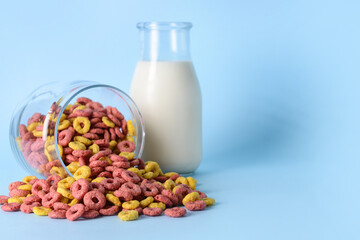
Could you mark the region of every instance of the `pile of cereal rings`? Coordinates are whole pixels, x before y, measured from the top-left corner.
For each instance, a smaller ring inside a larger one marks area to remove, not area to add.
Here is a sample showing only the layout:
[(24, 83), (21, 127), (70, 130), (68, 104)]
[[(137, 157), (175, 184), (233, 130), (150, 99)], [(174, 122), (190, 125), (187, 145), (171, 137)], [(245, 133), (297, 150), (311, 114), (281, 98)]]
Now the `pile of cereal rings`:
[[(63, 114), (59, 116), (59, 109), (55, 104), (52, 108), (53, 112), (48, 117), (37, 112), (29, 119), (27, 125), (20, 125), (20, 135), (17, 139), (18, 145), (28, 163), (48, 178), (40, 180), (34, 176), (28, 176), (19, 181), (9, 184), (9, 196), (0, 196), (1, 209), (6, 212), (21, 211), (25, 213), (33, 213), (40, 216), (47, 216), (54, 219), (66, 219), (73, 221), (82, 218), (88, 219), (103, 216), (117, 215), (123, 221), (136, 220), (140, 215), (157, 216), (164, 214), (170, 217), (183, 217), (188, 211), (198, 211), (214, 204), (215, 200), (207, 197), (205, 193), (196, 190), (197, 181), (191, 177), (186, 178), (175, 172), (163, 173), (158, 164), (152, 161), (145, 162), (139, 158), (135, 158), (135, 146), (134, 141), (135, 129), (131, 120), (127, 121), (121, 113), (114, 107), (109, 106), (103, 107), (101, 103), (95, 102), (88, 98), (80, 97), (75, 104), (66, 106)], [(60, 120), (58, 128), (58, 150), (64, 164), (72, 176), (68, 175), (57, 156), (54, 138), (54, 126), (58, 116)], [(44, 142), (44, 130), (48, 134)], [(50, 117), (50, 121), (45, 120)]]

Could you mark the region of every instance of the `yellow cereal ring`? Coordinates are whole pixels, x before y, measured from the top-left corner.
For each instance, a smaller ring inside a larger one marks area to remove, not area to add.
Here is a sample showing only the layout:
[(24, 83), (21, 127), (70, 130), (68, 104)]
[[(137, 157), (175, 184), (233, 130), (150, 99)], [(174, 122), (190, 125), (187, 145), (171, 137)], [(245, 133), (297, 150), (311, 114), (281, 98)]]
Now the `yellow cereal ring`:
[(29, 183), (31, 180), (36, 179), (38, 178), (35, 176), (27, 176), (23, 178), (22, 181), (22, 182), (27, 183)]
[(108, 193), (107, 195), (106, 193), (106, 199), (110, 202), (116, 206), (121, 207), (121, 202), (118, 197), (117, 197), (112, 194)]
[(176, 193), (176, 190), (181, 186), (176, 186), (172, 189), (173, 193)]
[(136, 209), (140, 205), (139, 201), (135, 200), (131, 200), (131, 201), (124, 202), (122, 205), (123, 208), (132, 210)]
[(14, 202), (21, 204), (23, 203), (23, 199), (26, 197), (11, 197), (7, 200), (9, 204), (10, 203), (16, 203)]
[(109, 142), (109, 148), (112, 150), (116, 147), (118, 143), (116, 142), (118, 141), (113, 140)]
[(162, 173), (160, 168), (158, 164), (159, 163), (157, 163), (153, 161), (149, 161), (145, 162), (145, 168), (144, 168), (146, 172), (152, 172), (154, 173), (154, 177), (156, 177), (160, 175)]
[(66, 114), (62, 114), (60, 118), (60, 122), (66, 120), (68, 116)]
[(119, 212), (118, 216), (121, 220), (125, 221), (129, 221), (136, 220), (138, 217), (138, 211), (134, 210), (129, 210), (127, 211), (123, 211)]
[(32, 132), (35, 137), (42, 137), (43, 135), (43, 131), (41, 131), (33, 130)]
[(163, 208), (161, 209), (165, 210), (166, 206), (164, 203), (160, 202), (156, 202), (156, 204), (154, 201), (152, 204), (151, 202), (148, 206), (148, 207), (153, 208)]
[(140, 206), (143, 208), (147, 207), (149, 204), (153, 203), (154, 199), (154, 198), (150, 196), (146, 198), (141, 201), (140, 202)]
[(93, 142), (89, 139), (82, 136), (75, 136), (74, 139), (75, 142), (79, 142), (84, 144), (87, 145), (91, 145), (92, 143)]
[(133, 136), (128, 136), (127, 134), (126, 139), (126, 140), (131, 142), (134, 143), (134, 139)]
[(142, 177), (146, 179), (150, 179), (155, 178), (155, 174), (152, 172), (148, 172), (142, 175)]
[(26, 184), (24, 185), (20, 185), (18, 188), (18, 189), (23, 190), (31, 191), (32, 187), (32, 185), (30, 184)]
[(58, 187), (57, 190), (58, 194), (59, 193), (64, 197), (70, 199), (74, 199), (74, 197), (72, 195), (70, 190), (66, 188), (62, 187)]
[(104, 116), (103, 118), (102, 116), (102, 122), (107, 126), (111, 128), (115, 127), (115, 123), (112, 122), (108, 117)]
[(68, 146), (74, 150), (86, 150), (86, 148), (85, 144), (75, 141), (77, 142), (69, 142)]
[(83, 110), (87, 108), (85, 105), (81, 105), (77, 107), (72, 111), (75, 112), (77, 110)]
[[(90, 130), (91, 124), (90, 120), (88, 118), (84, 117), (76, 117), (73, 123), (74, 130), (81, 134), (85, 134), (86, 133)], [(80, 125), (83, 124), (83, 127)]]
[(53, 161), (53, 157), (52, 156), (46, 148), (44, 150), (44, 154), (45, 154), (49, 162)]
[(122, 156), (128, 159), (129, 160), (131, 160), (135, 158), (135, 154), (132, 152), (122, 152), (118, 155), (121, 156)]
[(128, 120), (127, 123), (128, 136), (129, 135), (131, 137), (135, 135), (135, 128), (132, 122), (132, 120)]
[(104, 157), (100, 157), (99, 160), (106, 161), (110, 164), (108, 165), (112, 165), (112, 162), (109, 157), (105, 156)]
[(215, 199), (211, 198), (203, 198), (200, 200), (202, 200), (207, 204), (205, 205), (210, 206), (214, 204), (215, 203)]
[(49, 212), (53, 211), (52, 210), (51, 208), (41, 207), (33, 207), (33, 210), (34, 214), (38, 215), (39, 216), (47, 216)]
[(69, 189), (73, 182), (74, 184), (75, 180), (73, 177), (67, 177), (63, 179), (58, 182), (58, 187), (61, 187)]
[(132, 168), (128, 168), (127, 170), (133, 172), (139, 176), (140, 177), (142, 177), (142, 175), (139, 169), (138, 168), (130, 167)]
[(93, 144), (87, 149), (91, 150), (93, 155), (99, 152), (100, 150), (100, 149), (99, 145), (95, 144)]
[(76, 171), (80, 166), (79, 162), (73, 161), (75, 162), (71, 162), (67, 167), (67, 168), (72, 174), (76, 172)]
[(74, 199), (72, 199), (70, 203), (67, 204), (70, 206), (70, 207), (80, 202), (78, 201), (80, 200)]
[(198, 192), (194, 192), (187, 194), (183, 199), (182, 203), (183, 203), (184, 206), (187, 202), (192, 202), (196, 201), (200, 199), (199, 194)]
[(165, 189), (170, 190), (171, 190), (176, 186), (174, 181), (170, 179), (169, 179), (165, 181), (164, 184), (163, 183)]
[(69, 111), (71, 109), (72, 105), (73, 104), (68, 104), (65, 108), (66, 111)]
[(184, 184), (188, 185), (188, 182), (185, 177), (178, 177), (175, 181), (176, 184)]
[(58, 126), (58, 130), (60, 131), (68, 128), (71, 124), (72, 123), (68, 120), (64, 120), (60, 122)]
[(61, 178), (65, 178), (67, 175), (67, 173), (64, 168), (60, 167), (52, 167), (50, 171), (51, 176), (52, 175), (55, 174), (61, 177)]
[(67, 198), (62, 196), (60, 200), (60, 202), (68, 204), (70, 200), (70, 199)]
[(17, 145), (21, 152), (22, 150), (23, 152), (23, 149), (21, 145), (21, 138), (19, 135), (17, 138), (16, 136), (16, 141)]
[(176, 172), (168, 172), (164, 174), (164, 176), (169, 177), (173, 176), (174, 175), (179, 174)]
[(32, 123), (31, 124), (27, 126), (27, 130), (30, 132), (34, 131), (38, 125), (43, 124), (39, 122), (34, 122)]
[(90, 177), (91, 173), (91, 171), (90, 167), (86, 166), (82, 166), (76, 170), (76, 171), (73, 175), (74, 179), (77, 180), (81, 178), (85, 178), (85, 179)]
[(187, 177), (186, 179), (188, 183), (188, 186), (193, 190), (195, 190), (196, 186), (197, 180), (191, 177)]
[(146, 173), (144, 169), (140, 169), (139, 171), (141, 174), (142, 175)]
[(105, 195), (108, 194), (114, 194), (114, 191), (109, 190), (105, 190)]
[(102, 183), (100, 182), (105, 179), (107, 178), (103, 177), (98, 177), (94, 179), (90, 182)]

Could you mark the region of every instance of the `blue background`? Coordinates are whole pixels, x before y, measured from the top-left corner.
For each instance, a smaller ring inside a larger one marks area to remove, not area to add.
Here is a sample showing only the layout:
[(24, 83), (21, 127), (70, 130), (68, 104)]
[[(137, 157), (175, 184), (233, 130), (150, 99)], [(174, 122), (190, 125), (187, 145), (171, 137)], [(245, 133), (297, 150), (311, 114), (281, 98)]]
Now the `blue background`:
[(360, 65), (359, 1), (195, 1), (191, 0), (175, 1), (76, 1), (0, 1), (0, 70), (2, 114), (0, 120), (1, 166), (0, 173), (0, 192), (7, 195), (7, 184), (26, 175), (12, 155), (8, 139), (8, 127), (12, 111), (18, 102), (37, 86), (46, 82), (85, 79), (107, 83), (128, 91), (139, 53), (139, 37), (135, 24), (140, 21), (191, 21), (194, 25), (191, 34), (191, 51), (203, 94), (203, 122), (204, 156), (202, 164), (195, 174), (201, 189), (217, 200), (216, 205), (202, 212), (192, 213), (182, 219), (156, 218), (144, 217), (135, 222), (122, 222), (116, 216), (87, 221), (69, 222), (19, 213), (0, 213), (1, 240), (22, 236), (43, 238), (49, 236), (59, 239), (68, 236), (95, 239), (105, 235), (120, 239), (151, 236), (158, 238), (186, 238), (212, 239), (217, 237), (239, 239), (360, 239), (359, 148), (360, 117), (359, 110)]

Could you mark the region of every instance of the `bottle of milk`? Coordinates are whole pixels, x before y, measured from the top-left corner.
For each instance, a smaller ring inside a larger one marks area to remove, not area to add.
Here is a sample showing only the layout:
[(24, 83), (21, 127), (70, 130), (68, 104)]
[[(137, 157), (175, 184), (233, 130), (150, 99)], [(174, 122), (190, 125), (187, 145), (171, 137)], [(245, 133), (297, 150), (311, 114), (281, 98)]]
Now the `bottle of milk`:
[(130, 94), (138, 106), (144, 118), (146, 135), (143, 157), (145, 161), (157, 161), (164, 172), (172, 171), (183, 173), (192, 173), (200, 164), (202, 157), (202, 104), (200, 88), (190, 56), (189, 43), (189, 31), (193, 24), (184, 22), (146, 22), (136, 24), (140, 31), (142, 46), (140, 59), (137, 64), (133, 78)]

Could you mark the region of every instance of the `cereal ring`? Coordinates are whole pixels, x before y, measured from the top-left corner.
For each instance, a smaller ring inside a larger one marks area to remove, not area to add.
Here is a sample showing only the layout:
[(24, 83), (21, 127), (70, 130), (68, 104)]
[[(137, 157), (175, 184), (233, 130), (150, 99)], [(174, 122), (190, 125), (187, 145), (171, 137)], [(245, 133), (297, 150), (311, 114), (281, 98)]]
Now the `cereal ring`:
[(48, 208), (40, 206), (38, 207), (33, 207), (33, 213), (39, 216), (47, 216), (49, 212), (53, 211), (52, 210), (51, 208)]
[(131, 210), (127, 211), (123, 211), (119, 212), (118, 216), (121, 220), (126, 221), (130, 221), (135, 220), (137, 219), (139, 215), (138, 211), (134, 210)]
[(76, 117), (73, 123), (73, 127), (77, 133), (84, 134), (86, 133), (90, 130), (91, 124), (89, 119), (85, 117)]
[(70, 190), (74, 198), (78, 200), (81, 200), (87, 192), (88, 192), (90, 188), (90, 184), (89, 183), (86, 179), (81, 178), (77, 180), (71, 185)]
[(120, 156), (116, 154), (110, 154), (109, 157), (111, 160), (111, 161), (116, 162), (128, 162), (128, 159), (126, 157)]
[[(139, 215), (142, 215), (143, 213), (143, 209), (141, 207), (137, 207), (139, 208), (133, 209), (137, 211)], [(122, 211), (130, 211), (130, 209), (127, 209), (123, 208)]]
[(121, 207), (121, 202), (118, 197), (117, 197), (112, 194), (108, 193), (107, 195), (106, 193), (106, 199), (110, 202), (116, 206)]
[(88, 103), (92, 102), (92, 100), (88, 98), (84, 97), (79, 97), (76, 101), (81, 104), (86, 105)]
[(36, 151), (41, 151), (44, 147), (44, 143), (42, 139), (40, 138), (38, 139), (31, 144), (31, 151), (38, 152)]
[(119, 198), (120, 198), (124, 201), (128, 201), (133, 200), (133, 196), (130, 191), (126, 190), (124, 190), (120, 188), (121, 189), (119, 189), (115, 191), (114, 190), (114, 195)]
[(72, 177), (67, 177), (63, 179), (58, 182), (58, 185), (59, 187), (70, 188), (70, 187), (75, 181), (76, 180)]
[(200, 191), (195, 191), (199, 193), (199, 197), (202, 198), (207, 198), (207, 195), (204, 193)]
[(38, 178), (35, 176), (27, 176), (23, 178), (22, 181), (22, 182), (27, 183), (29, 183), (31, 180), (36, 179)]
[(102, 116), (102, 121), (106, 126), (111, 128), (115, 127), (115, 123), (111, 121), (108, 117), (104, 116), (103, 118)]
[(26, 197), (30, 192), (31, 191), (19, 189), (14, 189), (10, 191), (9, 194), (10, 197)]
[(60, 122), (58, 126), (58, 131), (60, 131), (68, 128), (71, 124), (72, 123), (68, 120), (64, 120)]
[(58, 187), (56, 191), (62, 195), (64, 197), (70, 199), (74, 199), (74, 197), (72, 195), (70, 190), (66, 188), (62, 187)]
[(74, 150), (86, 150), (86, 145), (80, 142), (76, 142), (77, 141), (73, 142), (69, 142), (68, 146)]
[(165, 176), (157, 176), (159, 177), (155, 177), (154, 179), (159, 182), (163, 183), (167, 180), (169, 179)]
[(90, 167), (86, 166), (81, 166), (81, 167), (77, 169), (75, 173), (74, 172), (73, 177), (76, 181), (77, 180), (81, 178), (85, 178), (85, 179), (89, 177), (90, 177), (91, 173), (91, 171)]
[(147, 183), (143, 184), (142, 182), (141, 187), (141, 189), (143, 194), (148, 197), (152, 197), (156, 196), (159, 192), (159, 191), (154, 185), (150, 183)]
[(58, 137), (58, 141), (59, 145), (63, 146), (64, 147), (68, 145), (72, 139), (72, 138), (74, 134), (71, 130), (67, 129), (68, 130), (64, 130), (59, 133)]
[(84, 218), (89, 219), (96, 218), (99, 214), (99, 212), (95, 210), (88, 210), (86, 211), (82, 214), (83, 219)]
[(100, 151), (92, 156), (89, 160), (89, 162), (96, 161), (94, 160), (99, 160), (100, 158), (108, 155), (112, 153), (113, 152), (109, 149), (105, 149), (105, 150)]
[(165, 189), (163, 190), (162, 190), (161, 194), (165, 196), (171, 200), (173, 204), (173, 205), (177, 205), (178, 203), (178, 197), (170, 190)]
[(156, 201), (164, 203), (167, 207), (171, 207), (173, 206), (173, 202), (167, 197), (163, 195), (159, 194), (154, 197), (154, 198)]
[[(104, 130), (100, 128), (93, 128), (88, 132), (95, 134), (100, 134), (100, 135), (104, 133)], [(99, 121), (101, 121), (100, 118)]]
[(6, 203), (3, 205), (1, 207), (2, 210), (8, 212), (18, 211), (20, 209), (21, 205), (20, 203), (14, 202), (12, 203)]
[(99, 123), (95, 123), (94, 126), (93, 124), (94, 128), (101, 128), (105, 129), (109, 127), (104, 123), (102, 122), (97, 122)]
[(97, 102), (89, 102), (85, 105), (90, 108), (98, 111), (102, 109), (103, 109), (103, 105), (101, 103)]
[(94, 178), (91, 182), (101, 183), (102, 180), (106, 178), (104, 177), (96, 177), (98, 178)]
[(173, 194), (174, 192), (177, 196), (180, 202), (181, 202), (186, 195), (192, 192), (192, 190), (189, 186), (182, 184), (180, 185), (179, 185), (174, 188), (173, 189)]
[(18, 188), (19, 186), (27, 184), (24, 182), (16, 181), (18, 182), (14, 182), (10, 183), (9, 187), (8, 185), (8, 190), (11, 191)]
[(76, 117), (90, 117), (92, 114), (93, 110), (86, 108), (84, 109), (75, 109), (73, 113), (72, 114)]
[(48, 217), (49, 217), (53, 219), (65, 219), (66, 217), (66, 212), (68, 211), (64, 210), (54, 210), (48, 213)]
[(215, 199), (211, 198), (201, 198), (200, 200), (204, 201), (206, 204), (206, 206), (210, 206), (214, 204), (215, 203)]
[(130, 162), (113, 162), (113, 166), (120, 168), (124, 168), (125, 169), (130, 168)]
[(111, 122), (112, 121), (116, 126), (120, 127), (121, 125), (121, 121), (118, 120), (115, 116), (110, 113), (108, 113), (107, 118), (108, 116), (108, 120), (109, 118)]
[(88, 161), (86, 157), (80, 157), (79, 160), (79, 167), (82, 166), (89, 165), (87, 163)]
[(90, 191), (95, 190), (99, 191), (104, 194), (105, 193), (105, 189), (104, 186), (97, 182), (92, 182), (89, 184), (90, 188), (89, 189)]
[(39, 202), (39, 204), (42, 200), (39, 196), (35, 195), (30, 195), (23, 199), (23, 203), (27, 204), (28, 205), (29, 205), (35, 202)]
[(188, 194), (183, 198), (182, 202), (184, 206), (185, 206), (187, 202), (192, 202), (196, 201), (200, 199), (199, 195), (200, 194), (196, 192), (192, 192)]
[(19, 130), (20, 136), (22, 139), (24, 136), (28, 131), (25, 125), (24, 124), (20, 124), (19, 126)]
[(187, 202), (185, 205), (186, 208), (191, 211), (197, 211), (202, 210), (206, 208), (206, 203), (204, 201), (200, 200), (198, 200), (191, 202)]
[(109, 165), (110, 164), (106, 161), (99, 160), (95, 160), (95, 161), (90, 162), (89, 166), (90, 168), (101, 167), (103, 168)]
[(34, 202), (30, 204), (24, 204), (26, 203), (21, 204), (20, 209), (21, 212), (26, 213), (32, 213), (33, 211), (33, 207), (39, 207), (42, 205), (38, 202)]
[(37, 195), (41, 198), (47, 193), (50, 191), (50, 185), (47, 181), (43, 179), (40, 179), (33, 184), (31, 192), (35, 195)]
[(110, 141), (110, 134), (108, 130), (105, 130), (104, 133), (103, 137), (105, 141), (109, 143)]
[(67, 204), (70, 206), (70, 207), (80, 202), (78, 201), (80, 200), (78, 200), (74, 198), (75, 199), (72, 199), (70, 203)]
[(11, 197), (8, 199), (8, 203), (11, 203), (16, 202), (22, 204), (23, 203), (23, 199), (25, 199), (25, 197)]
[(70, 207), (68, 204), (60, 202), (55, 202), (53, 206), (54, 210), (63, 210), (67, 211)]
[(131, 152), (135, 151), (135, 144), (129, 141), (128, 141), (124, 140), (126, 141), (121, 141), (117, 146), (120, 151), (123, 152)]
[(44, 207), (51, 208), (53, 207), (54, 203), (60, 201), (61, 197), (61, 195), (59, 193), (55, 192), (51, 192), (47, 194), (42, 198), (42, 204)]
[(85, 134), (83, 134), (83, 137), (88, 139), (95, 140), (99, 139), (99, 136), (98, 135), (94, 133), (89, 132)]
[(128, 120), (127, 123), (127, 127), (128, 135), (131, 137), (135, 135), (135, 127), (133, 125), (132, 120)]
[(131, 182), (128, 182), (124, 183), (121, 187), (122, 190), (128, 191), (134, 196), (138, 196), (140, 195), (142, 191), (139, 185), (137, 185)]
[(0, 205), (7, 203), (9, 198), (8, 196), (1, 195), (0, 198)]
[[(109, 146), (109, 142), (104, 139), (98, 139), (100, 140), (96, 140), (95, 139), (94, 144), (96, 144), (103, 148), (108, 148)], [(111, 151), (110, 148), (109, 150)]]
[(92, 141), (89, 139), (83, 136), (75, 136), (74, 139), (75, 142), (80, 142), (86, 145), (87, 145), (87, 146), (92, 144)]
[(105, 172), (100, 172), (102, 173), (98, 174), (98, 177), (111, 178), (112, 178), (112, 173), (107, 171), (103, 171)]
[(177, 178), (182, 177), (178, 174), (173, 174), (175, 175), (171, 175), (170, 178), (171, 180), (176, 181)]
[(133, 210), (139, 207), (140, 203), (140, 202), (136, 200), (133, 200), (125, 202), (122, 204), (122, 207), (130, 210)]
[(126, 136), (127, 132), (127, 122), (124, 118), (121, 122), (122, 123), (121, 127), (122, 131)]
[(49, 176), (46, 180), (46, 182), (50, 183), (49, 184), (49, 185), (54, 186), (58, 187), (57, 186), (58, 183), (61, 179), (61, 177), (57, 175), (53, 175)]
[(149, 216), (160, 216), (162, 214), (163, 210), (162, 208), (151, 208), (147, 207), (143, 209), (143, 214)]
[(140, 177), (133, 172), (125, 170), (126, 171), (122, 171), (121, 176), (124, 179), (128, 182), (137, 183), (139, 183), (141, 181)]
[(87, 193), (86, 193), (83, 199), (84, 204), (90, 209), (99, 210), (105, 206), (106, 204), (106, 199), (103, 193), (102, 193), (98, 191), (91, 191)]
[(102, 179), (101, 185), (103, 185), (106, 190), (109, 190), (113, 191), (119, 188), (121, 184), (121, 182), (119, 180), (111, 178), (107, 178), (103, 180)]
[(151, 203), (147, 206), (150, 208), (161, 208), (161, 209), (165, 210), (166, 207), (164, 203), (160, 202), (155, 202), (157, 203), (154, 202), (152, 203)]
[(124, 134), (121, 132), (119, 127), (115, 127), (115, 129), (114, 127), (115, 133), (118, 137), (118, 138), (123, 139), (124, 138)]
[(69, 208), (66, 212), (66, 218), (71, 221), (74, 221), (81, 217), (85, 211), (85, 207), (84, 205), (79, 203), (80, 204), (76, 204)]
[(167, 209), (164, 211), (165, 215), (169, 216), (170, 217), (175, 217), (175, 218), (184, 216), (186, 213), (187, 212), (186, 209), (178, 207), (173, 207), (175, 208)]
[(169, 179), (165, 181), (164, 184), (164, 188), (168, 190), (171, 190), (176, 186), (174, 181), (170, 179)]
[(99, 210), (100, 214), (105, 216), (109, 216), (114, 215), (119, 212), (119, 207), (115, 205), (113, 206), (107, 206)]
[(27, 124), (30, 125), (30, 124), (39, 122), (41, 119), (41, 114), (39, 113), (35, 113), (32, 115), (33, 116), (29, 118)]
[(92, 154), (92, 150), (74, 150), (72, 153), (73, 156), (80, 157), (87, 157), (91, 155)]
[(114, 116), (120, 120), (123, 120), (124, 118), (123, 114), (122, 114), (118, 111), (116, 107), (112, 107), (111, 110), (111, 112)]

